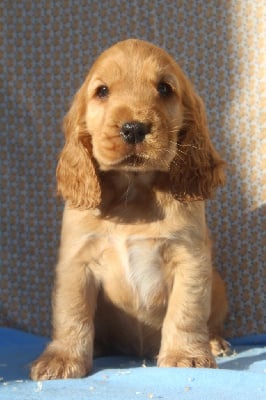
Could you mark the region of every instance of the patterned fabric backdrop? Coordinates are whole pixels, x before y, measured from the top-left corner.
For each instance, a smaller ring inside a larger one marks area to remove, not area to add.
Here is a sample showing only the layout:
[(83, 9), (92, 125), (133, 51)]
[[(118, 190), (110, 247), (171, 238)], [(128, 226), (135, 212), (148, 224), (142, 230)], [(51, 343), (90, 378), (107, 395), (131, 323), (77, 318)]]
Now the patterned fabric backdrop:
[(227, 335), (232, 336), (266, 332), (265, 309), (265, 271), (263, 263), (263, 222), (265, 218), (263, 178), (263, 103), (263, 55), (266, 35), (264, 18), (266, 9), (264, 0), (242, 0), (90, 0), (0, 0), (4, 37), (1, 49), (3, 79), (1, 125), (1, 240), (0, 323), (40, 334), (50, 334), (50, 296), (58, 245), (62, 204), (55, 196), (55, 170), (58, 154), (63, 144), (63, 135), (60, 128), (61, 121), (75, 92), (80, 85), (91, 63), (101, 51), (115, 42), (130, 37), (136, 37), (148, 40), (168, 50), (180, 64), (192, 80), (206, 104), (210, 127), (217, 149), (228, 162), (227, 185), (217, 193), (217, 199), (208, 203), (208, 218), (215, 242), (215, 262), (227, 283), (230, 302), (230, 315), (227, 325)]

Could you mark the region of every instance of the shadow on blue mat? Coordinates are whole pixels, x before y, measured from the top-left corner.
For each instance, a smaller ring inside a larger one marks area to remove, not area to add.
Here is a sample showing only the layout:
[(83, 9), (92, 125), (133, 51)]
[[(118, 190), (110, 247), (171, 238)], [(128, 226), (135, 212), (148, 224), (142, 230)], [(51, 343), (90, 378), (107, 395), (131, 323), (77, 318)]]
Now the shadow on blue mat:
[[(47, 338), (40, 337), (12, 329), (6, 328), (0, 328), (0, 379), (7, 381), (28, 379), (30, 363), (42, 352), (48, 342)], [(232, 355), (226, 357), (216, 358), (220, 369), (234, 370), (241, 371), (247, 370), (265, 373), (266, 367), (266, 348), (263, 343), (266, 343), (266, 335), (262, 335), (254, 337), (252, 336), (231, 341), (233, 349)], [(95, 359), (92, 375), (102, 370), (117, 369), (139, 368), (144, 366), (149, 367), (156, 367), (155, 364), (146, 360), (130, 357), (116, 356), (118, 357), (103, 357)]]
[(220, 370), (203, 369), (157, 368), (154, 364), (141, 359), (126, 357), (106, 357), (95, 359), (93, 373), (86, 378), (38, 382), (30, 381), (28, 377), (30, 364), (42, 351), (47, 343), (48, 339), (28, 334), (3, 327), (0, 331), (0, 400), (7, 400), (113, 400), (143, 400), (148, 399), (179, 400), (254, 400), (266, 400), (266, 382), (265, 378), (266, 364), (266, 335), (246, 340), (232, 341), (235, 350), (231, 356), (217, 359)]

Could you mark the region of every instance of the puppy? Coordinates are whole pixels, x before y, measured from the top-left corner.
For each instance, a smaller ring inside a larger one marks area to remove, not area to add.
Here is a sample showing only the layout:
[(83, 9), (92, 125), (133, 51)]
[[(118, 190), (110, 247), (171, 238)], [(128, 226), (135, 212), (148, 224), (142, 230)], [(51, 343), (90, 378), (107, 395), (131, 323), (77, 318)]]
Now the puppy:
[(131, 39), (118, 43), (103, 53), (94, 64), (76, 95), (64, 122), (66, 142), (60, 157), (57, 170), (58, 190), (66, 201), (62, 225), (61, 242), (53, 300), (53, 339), (44, 352), (32, 365), (31, 377), (36, 380), (83, 377), (91, 371), (94, 355), (120, 353), (155, 358), (159, 367), (216, 367), (214, 356), (227, 350), (227, 343), (220, 337), (227, 310), (227, 304), (224, 284), (217, 272), (212, 268), (210, 241), (205, 219), (204, 199), (211, 197), (216, 188), (224, 182), (224, 163), (210, 142), (203, 103), (184, 74), (171, 56), (161, 49), (147, 42)]

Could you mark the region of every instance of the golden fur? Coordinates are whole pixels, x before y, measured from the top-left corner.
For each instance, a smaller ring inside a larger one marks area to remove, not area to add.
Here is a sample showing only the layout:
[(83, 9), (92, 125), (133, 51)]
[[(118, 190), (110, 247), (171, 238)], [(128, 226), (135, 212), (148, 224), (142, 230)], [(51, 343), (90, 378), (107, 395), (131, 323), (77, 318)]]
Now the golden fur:
[[(212, 268), (210, 242), (205, 220), (204, 199), (211, 197), (217, 186), (224, 183), (223, 162), (210, 142), (203, 103), (184, 74), (172, 58), (164, 51), (147, 42), (131, 39), (116, 44), (101, 55), (92, 67), (85, 81), (76, 95), (64, 122), (66, 142), (60, 157), (57, 170), (58, 190), (66, 201), (63, 219), (60, 252), (53, 301), (53, 339), (44, 352), (33, 364), (31, 374), (32, 379), (48, 379), (82, 377), (91, 372), (93, 356), (100, 354), (124, 353), (157, 358), (158, 366), (201, 367), (216, 367), (214, 355), (227, 350), (227, 344), (220, 336), (227, 309), (224, 284), (217, 272)], [(142, 128), (135, 128), (135, 121), (142, 123)], [(130, 121), (130, 132), (125, 128)]]

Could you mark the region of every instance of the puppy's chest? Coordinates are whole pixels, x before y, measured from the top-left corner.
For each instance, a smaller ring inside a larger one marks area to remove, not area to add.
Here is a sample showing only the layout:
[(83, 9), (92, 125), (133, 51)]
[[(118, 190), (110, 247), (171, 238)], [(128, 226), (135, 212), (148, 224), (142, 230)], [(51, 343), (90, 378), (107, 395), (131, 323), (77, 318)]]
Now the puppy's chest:
[(135, 301), (144, 307), (149, 308), (156, 302), (164, 302), (165, 292), (165, 286), (163, 272), (163, 247), (166, 239), (143, 237), (136, 235), (125, 237), (116, 235), (109, 237), (107, 246), (103, 254), (104, 254), (102, 261), (109, 271), (111, 267), (107, 262), (111, 260), (114, 277), (121, 280), (116, 282), (113, 287), (118, 283), (120, 287), (128, 288), (135, 298)]

